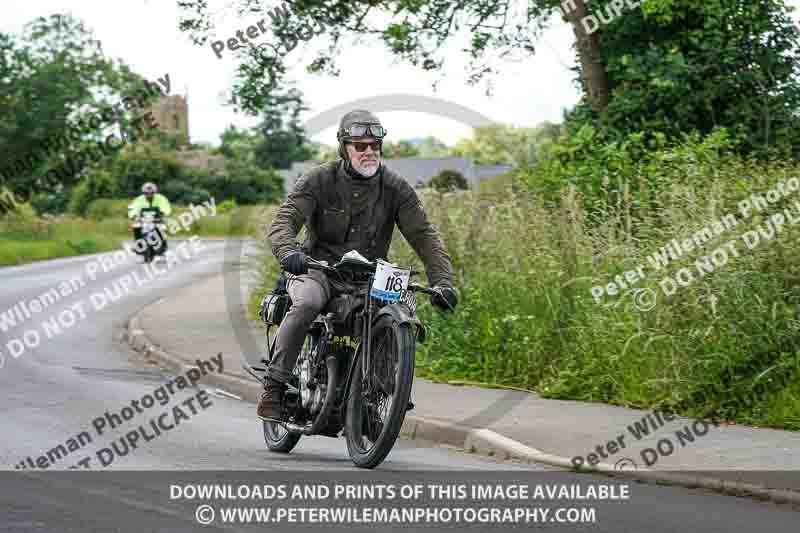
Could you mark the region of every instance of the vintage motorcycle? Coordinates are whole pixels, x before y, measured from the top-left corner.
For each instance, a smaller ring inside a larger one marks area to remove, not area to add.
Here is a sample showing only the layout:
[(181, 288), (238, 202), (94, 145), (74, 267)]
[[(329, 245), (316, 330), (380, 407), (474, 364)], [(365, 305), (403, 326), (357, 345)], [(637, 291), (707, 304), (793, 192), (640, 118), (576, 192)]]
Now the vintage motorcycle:
[[(407, 411), (413, 408), (410, 398), (414, 374), (416, 341), (425, 342), (425, 328), (416, 315), (416, 293), (435, 295), (436, 290), (408, 282), (417, 273), (380, 260), (372, 263), (354, 251), (344, 255), (340, 262), (332, 266), (310, 259), (309, 268), (322, 270), (347, 283), (353, 290), (333, 298), (310, 326), (284, 396), (284, 415), (281, 422), (263, 422), (265, 441), (271, 451), (289, 453), (303, 435), (345, 436), (349, 455), (357, 467), (375, 468), (387, 457), (399, 435)], [(245, 366), (250, 373), (263, 384), (267, 365), (274, 354), (275, 340), (269, 336), (269, 327), (278, 325), (290, 304), (287, 292), (278, 289), (265, 297), (261, 306), (261, 318), (267, 325), (267, 358), (260, 359), (264, 366)]]

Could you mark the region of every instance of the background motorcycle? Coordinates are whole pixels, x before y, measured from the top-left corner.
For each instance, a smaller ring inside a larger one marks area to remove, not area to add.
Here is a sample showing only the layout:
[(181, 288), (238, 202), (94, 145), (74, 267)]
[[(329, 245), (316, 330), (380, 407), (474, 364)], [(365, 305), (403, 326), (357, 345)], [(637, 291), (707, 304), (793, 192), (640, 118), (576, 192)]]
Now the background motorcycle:
[[(289, 453), (304, 434), (336, 437), (343, 431), (351, 459), (357, 467), (374, 468), (386, 458), (398, 437), (407, 411), (413, 407), (409, 400), (413, 383), (416, 341), (424, 342), (425, 328), (416, 316), (416, 293), (437, 294), (433, 289), (409, 283), (409, 278), (417, 272), (351, 257), (352, 251), (333, 267), (310, 259), (309, 268), (322, 270), (350, 285), (352, 290), (331, 300), (311, 325), (293, 371), (284, 399), (282, 422), (264, 422), (263, 427), (266, 444), (271, 451)], [(289, 303), (285, 291), (276, 290), (262, 300), (261, 317), (267, 325), (268, 359), (262, 359), (263, 367), (244, 365), (250, 374), (263, 383), (267, 366), (274, 353), (275, 339), (270, 340), (269, 328), (281, 322)]]
[[(165, 234), (166, 226), (163, 222), (163, 218), (159, 209), (142, 209), (140, 215), (131, 226), (134, 231), (134, 238), (143, 240), (146, 246), (142, 253), (145, 263), (151, 262), (155, 256), (163, 254), (166, 248), (166, 239)], [(154, 232), (158, 232), (158, 238), (148, 236)], [(154, 246), (153, 242), (157, 243)]]

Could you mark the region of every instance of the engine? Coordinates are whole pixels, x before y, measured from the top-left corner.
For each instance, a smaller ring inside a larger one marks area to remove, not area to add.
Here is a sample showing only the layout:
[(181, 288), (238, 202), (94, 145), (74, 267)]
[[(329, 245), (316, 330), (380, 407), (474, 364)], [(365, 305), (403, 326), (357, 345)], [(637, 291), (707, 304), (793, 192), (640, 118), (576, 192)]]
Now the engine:
[(325, 397), (327, 378), (324, 367), (317, 369), (317, 375), (312, 375), (313, 370), (311, 361), (306, 358), (301, 362), (299, 376), (299, 384), (302, 407), (313, 415), (315, 415), (320, 411)]

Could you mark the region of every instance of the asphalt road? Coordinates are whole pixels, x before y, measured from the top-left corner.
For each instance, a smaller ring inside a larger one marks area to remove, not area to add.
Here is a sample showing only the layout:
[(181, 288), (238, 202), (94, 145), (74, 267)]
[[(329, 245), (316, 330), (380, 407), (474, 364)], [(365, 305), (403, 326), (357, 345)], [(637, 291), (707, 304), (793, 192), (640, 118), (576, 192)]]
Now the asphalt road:
[[(161, 266), (163, 274), (150, 279), (143, 266), (131, 259), (103, 266), (92, 256), (0, 269), (0, 463), (5, 471), (0, 473), (0, 531), (191, 531), (202, 529), (241, 530), (245, 525), (219, 523), (201, 527), (195, 520), (196, 500), (170, 497), (170, 485), (188, 483), (268, 484), (342, 480), (401, 485), (427, 475), (423, 482), (479, 484), (511, 476), (523, 483), (618, 484), (623, 481), (556, 471), (543, 467), (511, 463), (400, 440), (384, 464), (373, 472), (354, 471), (343, 439), (305, 438), (289, 456), (268, 453), (253, 405), (209, 391), (193, 388), (175, 390), (166, 403), (141, 410), (111, 429), (115, 413), (124, 418), (123, 408), (170, 382), (175, 377), (149, 364), (119, 341), (125, 321), (142, 307), (165, 296), (172, 290), (221, 271), (223, 242), (205, 241), (201, 250), (186, 245), (179, 265)], [(555, 531), (673, 532), (682, 531), (795, 531), (799, 514), (788, 506), (694, 490), (629, 483), (630, 498), (620, 501), (540, 502), (536, 505), (596, 506), (597, 515), (592, 523), (502, 524), (447, 524), (381, 525), (385, 530), (450, 530), (458, 526), (483, 531), (496, 528), (533, 527)], [(140, 439), (135, 449), (126, 445), (125, 435), (141, 425), (150, 439)], [(162, 412), (167, 413), (161, 432), (147, 422)], [(349, 523), (347, 530), (375, 531), (376, 524)], [(272, 523), (270, 529), (282, 528), (310, 527)], [(135, 271), (138, 277), (127, 277), (128, 290), (118, 280)], [(173, 408), (179, 405), (183, 416), (177, 416)], [(419, 501), (428, 507), (443, 503)], [(461, 505), (478, 505), (462, 499)]]

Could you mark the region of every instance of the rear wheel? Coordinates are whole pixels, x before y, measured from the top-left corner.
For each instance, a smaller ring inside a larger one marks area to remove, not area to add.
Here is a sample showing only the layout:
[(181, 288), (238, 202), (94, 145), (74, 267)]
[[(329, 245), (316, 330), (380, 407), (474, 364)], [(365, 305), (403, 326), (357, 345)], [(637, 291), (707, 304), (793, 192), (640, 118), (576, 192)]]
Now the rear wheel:
[[(289, 453), (297, 444), (302, 436), (302, 434), (288, 431), (283, 424), (274, 422), (263, 421), (263, 429), (265, 441), (269, 450), (278, 453)], [(317, 344), (314, 343), (314, 338), (311, 334), (307, 334), (304, 344), (299, 355), (293, 371), (295, 375), (299, 377), (301, 365), (303, 361), (312, 356), (311, 352)], [(284, 398), (287, 395), (285, 391)]]
[(347, 405), (346, 432), (348, 452), (355, 465), (362, 468), (374, 468), (384, 461), (396, 442), (403, 423), (412, 388), (414, 369), (415, 339), (410, 324), (396, 324), (391, 316), (383, 316), (373, 326), (371, 343), (372, 359), (370, 363), (370, 376), (363, 376), (361, 359), (356, 366)]
[(296, 446), (302, 435), (297, 433), (291, 433), (281, 424), (273, 422), (263, 421), (263, 428), (265, 441), (269, 450), (278, 453), (288, 453)]

